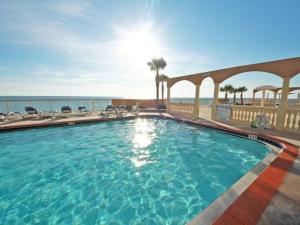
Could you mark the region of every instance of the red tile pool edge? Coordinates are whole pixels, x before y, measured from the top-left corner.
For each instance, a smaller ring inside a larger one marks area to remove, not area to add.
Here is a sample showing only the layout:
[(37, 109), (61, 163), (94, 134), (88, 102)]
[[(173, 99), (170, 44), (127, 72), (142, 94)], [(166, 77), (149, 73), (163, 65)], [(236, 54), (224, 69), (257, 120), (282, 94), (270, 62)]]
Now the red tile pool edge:
[(225, 212), (212, 224), (217, 225), (253, 225), (257, 224), (266, 208), (270, 203), (272, 199), (277, 192), (279, 187), (283, 181), (285, 176), (292, 165), (298, 154), (298, 149), (292, 145), (286, 144), (286, 148), (279, 155), (258, 177), (246, 190), (243, 194), (241, 194), (235, 202), (225, 210)]
[[(188, 123), (219, 130), (230, 133), (247, 135), (253, 134), (262, 139), (271, 140), (284, 146), (284, 149), (276, 158), (256, 179), (222, 214), (211, 224), (216, 225), (253, 225), (257, 224), (265, 210), (278, 190), (283, 181), (285, 176), (293, 164), (299, 153), (298, 147), (277, 137), (243, 131), (237, 128), (231, 128), (219, 125), (213, 125), (203, 124), (200, 122), (189, 120), (184, 120)], [(174, 118), (177, 120), (181, 120), (181, 118)]]

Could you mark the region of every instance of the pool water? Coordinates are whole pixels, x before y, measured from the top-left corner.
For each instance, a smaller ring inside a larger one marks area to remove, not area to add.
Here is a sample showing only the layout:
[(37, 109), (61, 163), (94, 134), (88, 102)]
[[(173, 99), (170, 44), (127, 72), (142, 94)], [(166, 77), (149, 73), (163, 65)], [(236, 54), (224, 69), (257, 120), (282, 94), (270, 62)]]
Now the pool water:
[(105, 224), (183, 224), (196, 216), (247, 172), (266, 156), (269, 150), (265, 145), (254, 141), (169, 120), (153, 118), (145, 119), (140, 119), (106, 122), (84, 125), (37, 129), (5, 133), (0, 133), (0, 224)]

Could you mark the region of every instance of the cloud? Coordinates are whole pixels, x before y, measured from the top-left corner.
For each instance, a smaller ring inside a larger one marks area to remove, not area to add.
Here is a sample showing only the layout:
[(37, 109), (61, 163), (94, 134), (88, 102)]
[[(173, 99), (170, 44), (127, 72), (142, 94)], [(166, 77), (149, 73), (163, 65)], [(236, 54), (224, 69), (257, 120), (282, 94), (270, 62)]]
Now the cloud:
[(66, 78), (67, 76), (66, 72), (60, 70), (52, 69), (42, 66), (38, 67), (36, 67), (32, 72), (31, 74), (36, 78), (45, 78), (49, 79), (54, 78)]
[[(82, 61), (88, 63), (114, 64), (114, 52), (117, 42), (111, 39), (103, 40), (99, 38), (88, 38), (81, 32), (75, 31), (71, 25), (65, 21), (53, 16), (53, 11), (62, 15), (83, 15), (87, 7), (80, 7), (73, 2), (74, 7), (68, 8), (68, 3), (63, 1), (58, 4), (52, 4), (48, 3), (49, 7), (45, 7), (43, 4), (24, 5), (10, 4), (4, 3), (0, 10), (1, 18), (0, 22), (1, 32), (10, 32), (12, 37), (9, 41), (21, 45), (35, 46), (68, 56), (69, 60)], [(61, 9), (67, 9), (64, 11)]]
[[(64, 65), (51, 66), (47, 64), (33, 67), (31, 70), (27, 71), (27, 76), (33, 76), (35, 80), (34, 83), (41, 83), (45, 82), (49, 83), (49, 88), (54, 88), (56, 83), (67, 85), (72, 85), (77, 87), (82, 86), (88, 87), (92, 90), (96, 90), (100, 88), (110, 93), (109, 87), (117, 93), (122, 92), (136, 94), (138, 89), (142, 94), (146, 87), (152, 90), (154, 76), (145, 63), (152, 58), (142, 58), (138, 56), (133, 60), (129, 59), (126, 54), (119, 53), (124, 46), (124, 38), (128, 32), (132, 32), (140, 26), (144, 26), (157, 42), (160, 42), (160, 50), (156, 57), (165, 57), (168, 65), (163, 73), (178, 75), (194, 72), (197, 72), (202, 69), (213, 63), (213, 61), (207, 57), (194, 52), (187, 52), (168, 45), (166, 39), (164, 42), (158, 37), (165, 37), (164, 28), (157, 25), (152, 18), (145, 22), (127, 25), (125, 24), (112, 24), (108, 26), (112, 29), (104, 31), (109, 33), (105, 35), (100, 35), (94, 32), (94, 29), (90, 29), (88, 35), (80, 29), (85, 26), (90, 26), (89, 20), (84, 20), (92, 8), (92, 3), (87, 1), (70, 1), (43, 2), (31, 2), (31, 4), (16, 1), (2, 2), (0, 9), (0, 33), (10, 33), (12, 38), (8, 41), (18, 45), (23, 45), (36, 47), (55, 54), (66, 59)], [(147, 8), (149, 15), (159, 3), (159, 1), (149, 1)], [(79, 28), (74, 19), (78, 19), (79, 16), (81, 24)], [(137, 52), (144, 51), (139, 48)], [(155, 92), (151, 91), (150, 95)]]
[[(74, 31), (70, 25), (61, 20), (51, 16), (53, 11), (62, 15), (79, 16), (83, 16), (87, 11), (91, 4), (86, 1), (59, 1), (55, 4), (54, 3), (25, 5), (18, 6), (17, 4), (4, 4), (2, 8), (2, 22), (0, 22), (2, 29), (15, 33), (13, 41), (19, 44), (36, 46), (41, 47), (55, 51), (59, 53), (68, 55), (69, 59), (88, 63), (99, 64), (105, 64), (114, 66), (127, 63), (121, 63), (126, 60), (119, 58), (124, 56), (118, 53), (121, 47), (125, 32), (136, 29), (136, 26), (112, 25), (110, 38), (105, 40), (98, 38), (87, 38), (84, 34)], [(173, 62), (178, 64), (189, 64), (195, 62), (201, 64), (206, 64), (210, 61), (205, 57), (193, 52), (185, 52), (169, 47), (165, 43), (161, 45), (161, 55)], [(163, 36), (163, 30), (155, 26), (155, 32), (150, 32), (157, 36)], [(152, 29), (153, 25), (153, 21), (143, 22), (143, 25), (148, 29)], [(158, 4), (158, 1), (150, 1), (149, 6), (151, 9)]]
[(161, 0), (149, 0), (145, 1), (145, 7), (147, 18), (148, 19), (152, 19), (153, 17), (153, 13), (156, 7), (159, 5), (160, 1)]
[(45, 3), (49, 10), (58, 15), (68, 17), (78, 17), (85, 16), (90, 6), (91, 5), (89, 1), (85, 0), (67, 0), (62, 1), (53, 1)]
[(216, 61), (210, 57), (193, 52), (188, 52), (181, 50), (166, 49), (165, 54), (164, 53), (166, 60), (167, 58), (168, 65), (166, 68), (167, 73), (169, 73), (169, 76), (177, 76), (191, 74), (201, 72), (208, 71), (215, 67), (216, 63)]
[[(108, 86), (112, 84), (121, 84), (125, 81), (129, 81), (127, 77), (125, 77), (125, 80), (119, 79), (115, 76), (115, 71), (111, 70), (84, 69), (75, 69), (71, 67), (64, 68), (56, 66), (57, 67), (52, 67), (45, 65), (39, 65), (41, 66), (36, 66), (33, 70), (27, 73), (27, 77), (34, 77), (34, 82), (38, 82), (42, 83), (44, 82), (56, 84), (75, 85), (87, 85), (87, 84), (103, 86), (103, 85)], [(4, 76), (4, 77), (10, 77), (8, 76)]]

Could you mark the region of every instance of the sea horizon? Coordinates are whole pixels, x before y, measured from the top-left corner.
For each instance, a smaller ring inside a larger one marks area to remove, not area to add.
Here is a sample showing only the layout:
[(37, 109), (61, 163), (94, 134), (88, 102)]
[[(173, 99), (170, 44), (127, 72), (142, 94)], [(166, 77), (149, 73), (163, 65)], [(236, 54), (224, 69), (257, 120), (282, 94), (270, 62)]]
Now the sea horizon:
[[(154, 98), (135, 98), (116, 96), (71, 96), (65, 95), (57, 96), (53, 96), (25, 95), (10, 95), (6, 96), (2, 95), (1, 97), (0, 95), (0, 100), (33, 100), (38, 99), (36, 100), (59, 99), (138, 99), (136, 100), (142, 99), (140, 100), (147, 99), (151, 99), (155, 100), (155, 96)], [(171, 99), (194, 99), (194, 97), (171, 97)], [(200, 97), (200, 99), (213, 99), (213, 97)], [(253, 99), (251, 97), (243, 97), (244, 101), (245, 100)], [(298, 98), (289, 98), (289, 100), (295, 100)], [(234, 99), (233, 97), (229, 96), (228, 99)], [(238, 101), (240, 98), (238, 95), (236, 98)], [(260, 97), (256, 97), (255, 99), (261, 99)], [(168, 99), (165, 96), (164, 99)], [(220, 98), (218, 99), (224, 99), (222, 98), (218, 97)], [(274, 98), (270, 98), (268, 99), (272, 99)], [(161, 98), (162, 97), (158, 98), (161, 99)]]
[[(39, 111), (60, 111), (62, 106), (69, 105), (73, 110), (77, 111), (78, 107), (84, 106), (89, 110), (104, 110), (108, 105), (112, 105), (112, 99), (129, 99), (124, 97), (95, 96), (0, 96), (0, 113), (19, 112), (25, 112), (25, 106), (31, 106), (35, 107)], [(181, 103), (194, 103), (194, 97), (173, 97), (170, 102)], [(213, 97), (201, 97), (200, 100), (200, 105), (205, 106), (212, 106)], [(244, 98), (244, 103), (250, 103), (252, 100), (252, 98)], [(289, 103), (294, 103), (297, 99), (289, 99)], [(236, 97), (236, 102), (240, 103), (240, 98)], [(228, 100), (233, 103), (233, 98), (229, 97)], [(135, 99), (138, 100), (148, 100), (144, 98), (145, 99)], [(151, 99), (155, 100), (155, 98), (147, 98)]]
[[(65, 105), (71, 106), (72, 110), (77, 110), (79, 106), (83, 106), (90, 110), (96, 109), (97, 110), (104, 110), (108, 105), (112, 105), (112, 99), (127, 99), (129, 98), (121, 97), (97, 96), (0, 96), (0, 113), (19, 112), (24, 112), (26, 106), (31, 106), (35, 107), (39, 111), (60, 111), (61, 107)], [(182, 97), (176, 98), (171, 98), (172, 102), (184, 103), (193, 103), (195, 98), (191, 97)], [(200, 105), (211, 105), (213, 98), (200, 98)], [(136, 99), (139, 100), (148, 100), (146, 99)], [(155, 100), (154, 98), (151, 99)]]

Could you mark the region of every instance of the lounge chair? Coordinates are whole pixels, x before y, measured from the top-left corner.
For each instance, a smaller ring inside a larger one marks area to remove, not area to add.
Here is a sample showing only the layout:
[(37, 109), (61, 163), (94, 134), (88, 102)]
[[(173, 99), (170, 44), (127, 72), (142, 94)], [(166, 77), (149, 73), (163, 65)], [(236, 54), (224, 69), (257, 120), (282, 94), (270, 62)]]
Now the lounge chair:
[(166, 105), (163, 105), (161, 104), (157, 106), (157, 109), (160, 110), (165, 110), (166, 109)]
[(23, 118), (22, 114), (19, 112), (10, 112), (6, 115), (5, 120), (14, 121), (18, 120), (22, 120)]
[(61, 108), (61, 112), (64, 113), (71, 113), (72, 112), (71, 107), (67, 106), (62, 106)]
[(104, 116), (115, 115), (116, 112), (113, 106), (111, 105), (107, 105), (104, 113), (102, 113)]
[(27, 114), (26, 113), (23, 117), (23, 119), (33, 119), (39, 117), (39, 113), (38, 112), (35, 108), (31, 106), (27, 106), (26, 108), (25, 106), (25, 110)]
[(133, 105), (135, 106), (132, 106), (131, 112), (139, 112), (140, 110), (138, 106), (137, 105)]
[(55, 113), (51, 111), (43, 111), (39, 113), (39, 117), (42, 118), (46, 119), (47, 118), (55, 118)]
[(81, 113), (79, 114), (85, 116), (89, 113), (91, 112), (88, 110), (87, 109), (85, 106), (79, 106), (78, 108), (78, 112)]
[(62, 106), (61, 109), (61, 115), (59, 116), (63, 117), (66, 117), (72, 114), (72, 110), (70, 106)]
[(7, 114), (1, 113), (0, 114), (0, 119), (1, 121), (5, 121), (6, 115)]
[(260, 114), (262, 115), (257, 115), (255, 119), (255, 124), (257, 128), (267, 129), (271, 129), (271, 127), (269, 119), (266, 115), (267, 114)]
[(128, 115), (127, 114), (128, 110), (126, 109), (129, 108), (125, 105), (120, 105), (116, 110), (118, 116)]
[(38, 112), (35, 108), (31, 106), (27, 106), (26, 108), (25, 106), (25, 111), (29, 114), (38, 114)]
[(49, 116), (53, 119), (59, 118), (60, 114), (58, 111), (48, 111)]
[(139, 105), (137, 104), (133, 106), (132, 105), (131, 112), (134, 113), (135, 115), (139, 115), (138, 114), (140, 111)]
[(114, 109), (112, 105), (107, 105), (105, 111), (113, 111), (113, 109)]

